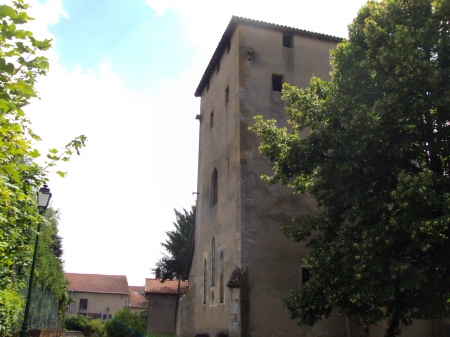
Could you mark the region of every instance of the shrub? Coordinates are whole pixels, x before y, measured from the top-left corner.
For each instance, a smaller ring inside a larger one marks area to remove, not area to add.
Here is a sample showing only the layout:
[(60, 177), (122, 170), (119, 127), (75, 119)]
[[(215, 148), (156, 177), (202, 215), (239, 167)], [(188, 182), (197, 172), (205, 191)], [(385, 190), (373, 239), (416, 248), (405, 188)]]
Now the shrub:
[(105, 324), (99, 319), (94, 319), (92, 320), (82, 315), (77, 315), (75, 316), (71, 316), (66, 319), (65, 324), (66, 329), (70, 330), (81, 331), (85, 336), (96, 337), (101, 337), (105, 336)]
[(108, 337), (142, 337), (146, 336), (146, 332), (147, 326), (146, 320), (137, 313), (131, 313), (129, 308), (125, 307), (124, 309), (117, 312), (112, 319), (106, 322), (105, 327), (106, 332)]

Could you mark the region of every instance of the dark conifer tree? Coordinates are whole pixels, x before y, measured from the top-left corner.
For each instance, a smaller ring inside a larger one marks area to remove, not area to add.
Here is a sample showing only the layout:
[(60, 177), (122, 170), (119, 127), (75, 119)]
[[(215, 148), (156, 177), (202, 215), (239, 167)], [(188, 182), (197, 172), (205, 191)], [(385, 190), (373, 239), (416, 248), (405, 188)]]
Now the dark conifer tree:
[(166, 232), (168, 239), (160, 244), (167, 250), (167, 254), (156, 264), (161, 270), (163, 280), (168, 279), (172, 279), (182, 277), (182, 271), (187, 261), (187, 252), (189, 245), (190, 236), (195, 226), (196, 212), (196, 206), (192, 206), (189, 212), (184, 209), (180, 212), (174, 209), (176, 220), (177, 221), (173, 222), (175, 229), (171, 231)]

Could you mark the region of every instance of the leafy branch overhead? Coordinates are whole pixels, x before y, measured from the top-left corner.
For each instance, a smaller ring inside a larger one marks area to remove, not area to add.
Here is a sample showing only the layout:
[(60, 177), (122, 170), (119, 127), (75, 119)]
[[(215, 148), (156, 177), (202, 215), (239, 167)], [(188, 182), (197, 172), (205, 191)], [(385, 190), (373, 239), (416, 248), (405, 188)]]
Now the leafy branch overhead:
[[(7, 336), (11, 333), (10, 329), (19, 320), (23, 302), (20, 290), (24, 285), (24, 278), (31, 259), (33, 231), (43, 219), (37, 210), (35, 194), (38, 188), (49, 179), (47, 169), (53, 166), (59, 161), (68, 161), (73, 152), (79, 153), (80, 148), (84, 147), (87, 138), (81, 135), (67, 144), (62, 154), (58, 155), (57, 150), (50, 150), (45, 167), (40, 167), (35, 160), (40, 155), (38, 151), (32, 148), (32, 142), (41, 140), (39, 136), (32, 131), (30, 122), (23, 109), (30, 103), (30, 99), (38, 96), (35, 86), (39, 76), (45, 75), (49, 69), (49, 61), (41, 54), (51, 47), (51, 40), (36, 40), (31, 32), (19, 27), (31, 20), (26, 11), (28, 7), (22, 0), (18, 0), (9, 5), (0, 5), (0, 23), (1, 27), (0, 42), (0, 202), (0, 335)], [(64, 176), (64, 172), (58, 172), (59, 175)]]
[[(284, 85), (283, 96), (287, 104), (286, 112), (292, 129), (278, 128), (274, 121), (265, 121), (258, 116), (253, 129), (261, 140), (260, 150), (273, 164), (273, 175), (262, 177), (270, 184), (280, 182), (300, 193), (309, 193), (316, 199), (321, 210), (321, 215), (294, 219), (293, 224), (284, 226), (285, 234), (297, 241), (306, 241), (310, 251), (305, 262), (311, 266), (311, 278), (301, 291), (294, 291), (284, 302), (291, 316), (302, 324), (313, 325), (321, 318), (328, 317), (333, 307), (348, 316), (358, 315), (361, 325), (368, 326), (386, 318), (388, 325), (385, 336), (398, 336), (402, 327), (417, 319), (435, 319), (444, 317), (450, 308), (450, 15), (449, 1), (430, 1), (383, 0), (367, 2), (349, 27), (349, 39), (342, 42), (331, 54), (332, 73), (329, 83), (314, 77), (306, 90)], [(302, 129), (308, 131), (305, 137), (299, 136)]]

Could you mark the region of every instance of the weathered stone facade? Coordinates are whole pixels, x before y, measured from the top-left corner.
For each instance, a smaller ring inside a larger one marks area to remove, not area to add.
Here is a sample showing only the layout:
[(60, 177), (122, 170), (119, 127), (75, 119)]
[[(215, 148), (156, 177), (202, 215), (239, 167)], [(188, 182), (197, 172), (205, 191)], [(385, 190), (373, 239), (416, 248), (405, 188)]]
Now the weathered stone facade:
[(202, 78), (195, 95), (201, 98), (200, 114), (196, 117), (200, 122), (198, 193), (194, 256), (189, 274), (189, 291), (182, 301), (178, 315), (177, 336), (242, 336), (265, 337), (291, 336), (314, 337), (318, 336), (349, 337), (354, 335), (346, 318), (335, 313), (312, 328), (298, 325), (288, 317), (288, 312), (283, 308), (282, 299), (287, 297), (290, 291), (302, 286), (302, 259), (306, 253), (305, 246), (286, 239), (279, 230), (283, 225), (290, 224), (292, 216), (317, 212), (315, 201), (307, 195), (294, 195), (292, 190), (278, 185), (268, 186), (259, 178), (263, 174), (271, 174), (271, 167), (267, 160), (258, 153), (259, 139), (247, 129), (252, 125), (254, 116), (261, 115), (266, 119), (276, 119), (279, 125), (287, 125), (280, 89), (281, 83), (285, 82), (302, 87), (307, 87), (313, 74), (323, 79), (330, 79), (329, 49), (335, 48), (340, 39), (296, 29), (233, 17), (228, 26)]

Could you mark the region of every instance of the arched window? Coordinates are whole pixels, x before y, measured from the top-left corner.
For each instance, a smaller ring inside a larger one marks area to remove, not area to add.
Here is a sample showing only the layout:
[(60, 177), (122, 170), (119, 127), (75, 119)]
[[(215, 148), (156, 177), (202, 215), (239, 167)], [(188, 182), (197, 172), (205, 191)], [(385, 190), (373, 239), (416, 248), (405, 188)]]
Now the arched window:
[(204, 262), (203, 281), (203, 304), (206, 304), (207, 286), (207, 263), (205, 258)]
[(223, 304), (224, 302), (224, 257), (223, 250), (220, 254), (220, 263), (219, 267), (220, 271), (219, 278), (219, 302)]
[(212, 208), (217, 204), (218, 200), (218, 173), (216, 168), (214, 168), (214, 169), (211, 180), (210, 200), (210, 208)]
[(211, 287), (215, 287), (215, 239), (213, 236), (211, 246)]

